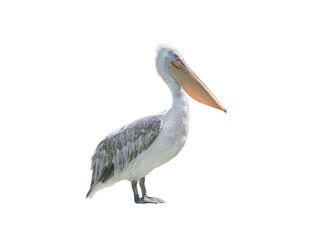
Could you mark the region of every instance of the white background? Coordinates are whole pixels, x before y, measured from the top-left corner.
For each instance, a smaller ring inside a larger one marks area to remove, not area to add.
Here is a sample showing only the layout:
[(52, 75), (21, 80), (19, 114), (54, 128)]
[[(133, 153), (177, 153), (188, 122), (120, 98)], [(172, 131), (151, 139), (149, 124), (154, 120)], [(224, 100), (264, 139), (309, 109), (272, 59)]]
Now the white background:
[[(319, 8), (315, 1), (137, 1), (0, 1), (0, 86), (1, 122), (0, 149), (1, 239), (229, 239), (319, 239), (319, 233), (318, 117), (319, 46)], [(177, 157), (167, 164), (153, 171), (146, 179), (149, 195), (164, 198), (167, 204), (157, 205), (138, 205), (134, 203), (130, 183), (123, 181), (98, 193), (90, 200), (85, 198), (90, 182), (90, 158), (97, 144), (110, 132), (138, 118), (170, 108), (171, 94), (156, 72), (154, 59), (156, 46), (162, 42), (178, 48), (188, 64), (219, 99), (228, 111), (227, 115), (190, 99), (191, 125), (187, 144)]]

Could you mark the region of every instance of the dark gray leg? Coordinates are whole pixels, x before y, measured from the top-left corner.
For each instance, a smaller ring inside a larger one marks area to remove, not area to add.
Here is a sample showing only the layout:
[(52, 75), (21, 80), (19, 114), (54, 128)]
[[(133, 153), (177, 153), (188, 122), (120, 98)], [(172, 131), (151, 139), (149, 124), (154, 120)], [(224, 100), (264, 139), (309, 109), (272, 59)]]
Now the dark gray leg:
[(140, 199), (137, 187), (137, 181), (132, 181), (134, 182), (131, 182), (134, 195), (134, 199), (135, 203), (139, 204), (152, 203), (156, 203), (153, 201), (148, 200), (150, 199), (141, 198)]
[(142, 197), (146, 196), (147, 194), (146, 195), (145, 181), (145, 177), (144, 177), (140, 179), (139, 182), (140, 187), (142, 192)]
[(142, 197), (141, 199), (150, 203), (165, 203), (165, 201), (163, 201), (163, 200), (159, 198), (149, 197), (147, 195), (145, 184), (145, 177), (144, 177), (139, 180), (139, 184), (142, 192)]
[(132, 187), (134, 195), (134, 199), (135, 203), (140, 203), (139, 201), (141, 200), (139, 196), (138, 190), (137, 187), (137, 182), (135, 181), (133, 182), (131, 182)]

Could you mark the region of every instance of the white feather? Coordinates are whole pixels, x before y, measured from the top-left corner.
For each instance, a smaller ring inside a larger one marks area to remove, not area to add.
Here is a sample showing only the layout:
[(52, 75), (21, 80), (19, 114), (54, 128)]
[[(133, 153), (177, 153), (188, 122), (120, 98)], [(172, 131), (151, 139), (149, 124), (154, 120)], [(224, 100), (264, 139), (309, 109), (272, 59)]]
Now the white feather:
[[(175, 157), (183, 147), (187, 139), (189, 124), (189, 107), (187, 98), (185, 92), (169, 73), (168, 68), (173, 60), (183, 59), (176, 50), (166, 46), (161, 46), (158, 50), (156, 61), (156, 65), (158, 73), (163, 79), (170, 89), (172, 93), (173, 101), (172, 106), (169, 111), (163, 112), (153, 117), (158, 116), (162, 123), (160, 130), (157, 124), (152, 130), (146, 127), (153, 118), (146, 118), (126, 126), (110, 134), (107, 138), (111, 140), (121, 131), (128, 130), (133, 127), (137, 128), (139, 136), (135, 136), (128, 132), (120, 137), (119, 143), (124, 145), (118, 148), (113, 145), (105, 151), (99, 151), (99, 145), (96, 152), (92, 159), (92, 164), (93, 174), (92, 187), (88, 194), (90, 198), (98, 191), (115, 183), (122, 180), (136, 181), (150, 173), (153, 169), (158, 167)], [(102, 171), (108, 163), (109, 154), (112, 154), (112, 161), (115, 167), (113, 174), (107, 181), (103, 183), (99, 179), (103, 173)], [(139, 153), (134, 159), (130, 159), (135, 150)], [(148, 143), (152, 143), (145, 150), (141, 151)]]

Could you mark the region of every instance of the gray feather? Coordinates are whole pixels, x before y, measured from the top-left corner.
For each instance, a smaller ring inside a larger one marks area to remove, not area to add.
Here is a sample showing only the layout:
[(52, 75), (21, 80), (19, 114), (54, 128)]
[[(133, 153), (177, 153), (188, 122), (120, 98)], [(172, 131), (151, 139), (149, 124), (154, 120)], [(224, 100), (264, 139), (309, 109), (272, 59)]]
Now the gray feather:
[(114, 175), (118, 174), (140, 154), (146, 150), (152, 143), (161, 131), (163, 123), (162, 118), (162, 114), (143, 118), (135, 121), (108, 135), (97, 147), (95, 152), (92, 157), (92, 161), (91, 165), (92, 173), (91, 188), (87, 196), (88, 197), (93, 188), (99, 181), (104, 183)]

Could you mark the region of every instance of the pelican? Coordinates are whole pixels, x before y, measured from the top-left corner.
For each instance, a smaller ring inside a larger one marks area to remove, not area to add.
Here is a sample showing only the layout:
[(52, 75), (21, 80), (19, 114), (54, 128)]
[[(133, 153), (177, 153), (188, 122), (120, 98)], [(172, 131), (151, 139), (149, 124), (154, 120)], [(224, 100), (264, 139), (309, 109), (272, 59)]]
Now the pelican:
[[(122, 180), (127, 180), (131, 182), (135, 203), (141, 204), (150, 203), (164, 203), (162, 199), (148, 196), (145, 185), (145, 178), (151, 171), (167, 162), (176, 156), (184, 146), (187, 138), (189, 126), (189, 106), (186, 93), (199, 102), (220, 110), (227, 112), (226, 110), (206, 86), (195, 74), (185, 62), (180, 53), (175, 49), (169, 46), (164, 45), (160, 45), (157, 50), (156, 63), (157, 72), (167, 85), (171, 91), (173, 100), (171, 108), (155, 115), (145, 117), (135, 121), (111, 133), (103, 140), (98, 145), (92, 157), (91, 162), (92, 178), (90, 188), (87, 194), (87, 198), (91, 198), (97, 191), (110, 186)], [(139, 195), (137, 183), (139, 183), (141, 190), (141, 196)]]

